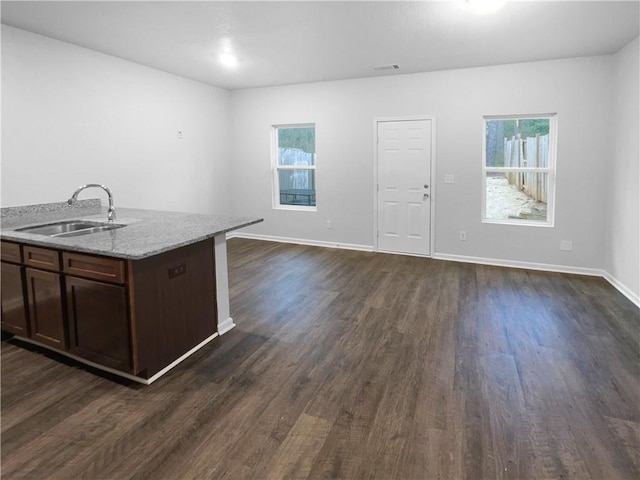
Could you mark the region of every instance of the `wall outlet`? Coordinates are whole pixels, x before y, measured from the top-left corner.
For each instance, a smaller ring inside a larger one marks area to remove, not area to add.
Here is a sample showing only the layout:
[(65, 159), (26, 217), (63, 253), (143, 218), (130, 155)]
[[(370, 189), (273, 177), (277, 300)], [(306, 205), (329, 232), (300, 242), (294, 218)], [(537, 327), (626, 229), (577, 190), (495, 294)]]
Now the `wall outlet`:
[(182, 275), (186, 273), (186, 264), (182, 264), (177, 266), (169, 268), (168, 271), (168, 275), (169, 279), (172, 279), (178, 276)]
[(182, 139), (183, 137), (183, 133), (182, 131), (178, 131), (177, 133), (177, 137), (178, 139)]
[(465, 230), (461, 230), (459, 234), (459, 239), (462, 241), (466, 241), (467, 239), (467, 232)]
[(565, 240), (561, 240), (560, 245), (560, 250), (563, 251), (572, 251), (573, 249), (573, 242), (571, 241)]
[(326, 228), (328, 229), (332, 229), (332, 222), (331, 220), (327, 220), (326, 223)]
[(454, 175), (452, 174), (446, 174), (444, 178), (444, 183), (447, 184), (454, 184)]

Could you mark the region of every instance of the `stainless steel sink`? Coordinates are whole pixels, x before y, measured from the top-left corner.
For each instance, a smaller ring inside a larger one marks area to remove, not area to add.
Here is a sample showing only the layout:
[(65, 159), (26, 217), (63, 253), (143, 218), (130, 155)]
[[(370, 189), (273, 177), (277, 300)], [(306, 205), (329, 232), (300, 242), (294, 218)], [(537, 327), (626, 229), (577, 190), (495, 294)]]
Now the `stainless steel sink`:
[(21, 228), (15, 231), (33, 234), (43, 235), (53, 237), (68, 237), (85, 235), (124, 227), (126, 225), (103, 222), (98, 222), (79, 220), (69, 220), (60, 222)]

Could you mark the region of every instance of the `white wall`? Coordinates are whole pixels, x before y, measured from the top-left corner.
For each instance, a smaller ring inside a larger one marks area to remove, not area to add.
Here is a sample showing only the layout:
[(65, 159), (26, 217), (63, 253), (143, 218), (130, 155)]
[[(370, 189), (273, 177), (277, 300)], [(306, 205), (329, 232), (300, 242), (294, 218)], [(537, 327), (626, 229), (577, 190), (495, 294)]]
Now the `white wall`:
[[(440, 254), (488, 258), (587, 268), (604, 268), (604, 258), (606, 201), (601, 194), (612, 148), (609, 123), (612, 73), (612, 56), (605, 56), (428, 73), (245, 90), (231, 92), (233, 150), (232, 183), (235, 213), (262, 216), (266, 222), (246, 229), (246, 233), (366, 246), (373, 245), (373, 162), (374, 158), (373, 117), (426, 114), (435, 116), (437, 177), (435, 183), (436, 219), (435, 251)], [(558, 112), (558, 166), (555, 228), (530, 227), (482, 224), (480, 220), (483, 115)], [(310, 122), (316, 123), (318, 212), (293, 212), (272, 209), (270, 173), (270, 129), (272, 124)], [(559, 251), (560, 240), (573, 240), (574, 252)], [(443, 184), (445, 174), (455, 174), (455, 185)], [(462, 243), (458, 238), (460, 229), (466, 230), (468, 240)], [(333, 230), (325, 229), (326, 220), (332, 220)]]
[(636, 299), (640, 298), (640, 148), (639, 144), (640, 128), (639, 119), (640, 91), (640, 40), (636, 38), (614, 56), (614, 81), (612, 85), (614, 92), (612, 107), (613, 133), (610, 159), (607, 163), (611, 173), (610, 187), (608, 193), (609, 200), (606, 246), (607, 254), (606, 269), (612, 277)]
[[(229, 142), (228, 138), (229, 92), (96, 52), (2, 25), (2, 207), (66, 200), (78, 185), (86, 183), (104, 183), (113, 190), (116, 206), (210, 213), (228, 213)], [(99, 190), (82, 193), (80, 198), (105, 197)], [(177, 130), (183, 130), (184, 139), (177, 140)]]
[[(436, 117), (436, 253), (607, 270), (617, 283), (637, 298), (639, 290), (638, 135), (638, 39), (616, 55), (269, 88), (229, 92), (106, 55), (2, 25), (2, 206), (65, 200), (77, 185), (92, 182), (105, 183), (113, 189), (117, 206), (261, 216), (266, 221), (246, 231), (262, 235), (370, 247), (373, 243), (373, 121), (375, 117), (428, 114)], [(559, 123), (556, 228), (538, 228), (481, 224), (480, 219), (482, 114), (557, 113)], [(316, 122), (318, 163), (318, 212), (275, 211), (271, 209), (270, 146), (271, 124)], [(560, 252), (559, 240), (573, 240), (574, 252)], [(454, 173), (457, 183), (445, 186), (443, 177)], [(460, 229), (467, 230), (468, 242), (457, 240)], [(89, 197), (104, 195), (97, 191), (83, 194)], [(185, 132), (182, 140), (175, 138), (178, 130)], [(324, 227), (330, 219), (334, 229)]]

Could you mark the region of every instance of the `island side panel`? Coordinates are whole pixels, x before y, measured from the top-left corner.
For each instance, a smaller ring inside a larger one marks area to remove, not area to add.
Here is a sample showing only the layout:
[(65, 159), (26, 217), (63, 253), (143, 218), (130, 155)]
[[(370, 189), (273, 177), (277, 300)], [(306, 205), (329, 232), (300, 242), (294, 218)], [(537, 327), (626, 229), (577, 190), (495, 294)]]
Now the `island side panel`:
[(216, 289), (213, 239), (203, 241), (130, 263), (133, 288), (132, 308), (134, 312), (139, 375), (145, 378), (149, 378), (197, 345), (217, 332), (216, 300), (212, 293)]
[(216, 274), (216, 287), (217, 315), (218, 333), (221, 335), (232, 329), (235, 325), (230, 314), (227, 256), (226, 239), (226, 235), (222, 234), (214, 237), (215, 260)]

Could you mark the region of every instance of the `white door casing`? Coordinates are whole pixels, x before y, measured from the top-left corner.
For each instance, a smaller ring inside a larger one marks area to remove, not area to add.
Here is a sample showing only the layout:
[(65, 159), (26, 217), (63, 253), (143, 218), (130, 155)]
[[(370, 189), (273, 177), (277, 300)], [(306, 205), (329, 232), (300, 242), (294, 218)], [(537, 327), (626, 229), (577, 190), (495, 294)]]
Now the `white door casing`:
[(427, 256), (431, 254), (431, 210), (432, 188), (431, 183), (432, 119), (407, 120), (377, 121), (377, 199), (376, 203), (377, 215), (377, 249), (381, 251)]

